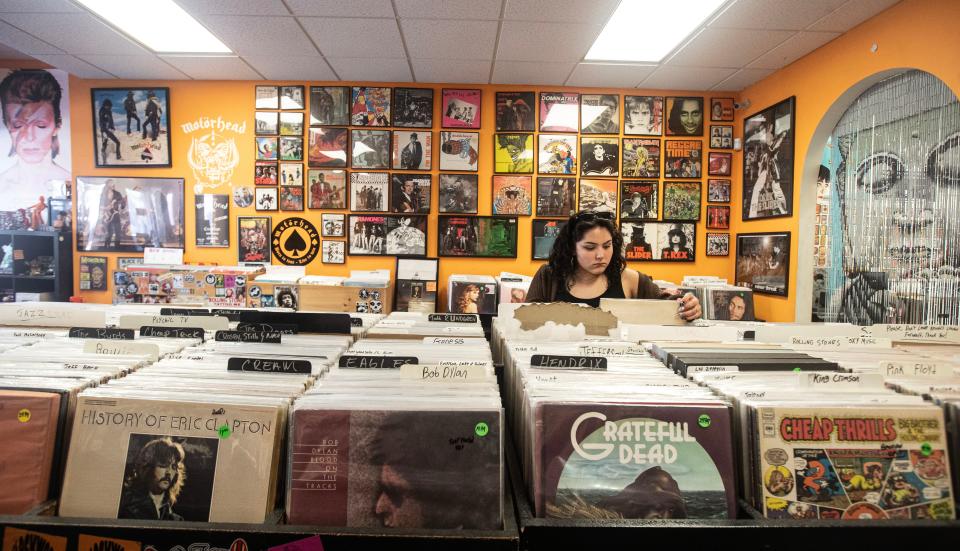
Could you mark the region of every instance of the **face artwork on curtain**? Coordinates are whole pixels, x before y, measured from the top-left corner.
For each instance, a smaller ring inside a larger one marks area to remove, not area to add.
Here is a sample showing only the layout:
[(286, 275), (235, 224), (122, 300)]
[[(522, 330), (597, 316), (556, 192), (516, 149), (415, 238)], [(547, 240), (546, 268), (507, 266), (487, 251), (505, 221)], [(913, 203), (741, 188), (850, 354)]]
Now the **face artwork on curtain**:
[(827, 296), (832, 297), (825, 318), (863, 325), (884, 323), (956, 324), (960, 316), (958, 294), (960, 271), (960, 107), (956, 95), (939, 79), (921, 71), (909, 71), (882, 81), (859, 97), (841, 118), (832, 135), (833, 199), (827, 270)]

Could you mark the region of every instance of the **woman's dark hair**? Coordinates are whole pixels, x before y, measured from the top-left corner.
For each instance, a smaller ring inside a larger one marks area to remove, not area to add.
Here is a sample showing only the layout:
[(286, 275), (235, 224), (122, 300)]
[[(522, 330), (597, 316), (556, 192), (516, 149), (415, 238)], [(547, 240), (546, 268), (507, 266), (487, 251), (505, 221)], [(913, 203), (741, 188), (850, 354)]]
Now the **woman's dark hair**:
[(572, 216), (561, 227), (553, 245), (549, 259), (549, 266), (557, 281), (562, 281), (568, 287), (577, 267), (576, 243), (581, 240), (586, 232), (598, 227), (608, 230), (612, 237), (613, 254), (605, 272), (608, 280), (608, 284), (619, 281), (621, 274), (626, 267), (626, 261), (623, 255), (624, 244), (622, 235), (615, 223), (613, 213), (607, 212), (582, 211)]

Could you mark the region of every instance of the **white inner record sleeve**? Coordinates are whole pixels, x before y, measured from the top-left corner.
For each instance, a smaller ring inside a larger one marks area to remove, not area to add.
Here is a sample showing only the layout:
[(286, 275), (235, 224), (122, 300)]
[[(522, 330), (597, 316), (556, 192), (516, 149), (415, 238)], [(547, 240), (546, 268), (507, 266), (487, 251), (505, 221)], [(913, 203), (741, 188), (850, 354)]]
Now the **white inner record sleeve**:
[[(60, 508), (60, 516), (117, 518), (125, 490), (124, 483), (139, 452), (154, 436), (186, 439), (182, 444), (186, 454), (183, 486), (178, 500), (171, 508), (186, 520), (262, 523), (274, 500), (280, 436), (283, 429), (279, 406), (236, 405), (231, 403), (171, 401), (130, 398), (113, 398), (81, 396), (76, 413)], [(201, 471), (196, 465), (206, 465)]]

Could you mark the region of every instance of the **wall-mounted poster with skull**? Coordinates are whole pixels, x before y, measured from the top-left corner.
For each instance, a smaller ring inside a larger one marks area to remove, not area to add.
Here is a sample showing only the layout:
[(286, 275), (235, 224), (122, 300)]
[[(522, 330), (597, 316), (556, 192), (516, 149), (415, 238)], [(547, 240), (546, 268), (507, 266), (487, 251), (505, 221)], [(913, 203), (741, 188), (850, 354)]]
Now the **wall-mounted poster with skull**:
[(223, 186), (231, 185), (233, 173), (240, 161), (240, 155), (237, 143), (239, 137), (246, 133), (246, 121), (239, 123), (225, 120), (221, 117), (201, 117), (195, 121), (182, 124), (181, 129), (190, 141), (187, 154), (187, 161), (193, 172), (193, 189), (196, 194), (209, 193)]

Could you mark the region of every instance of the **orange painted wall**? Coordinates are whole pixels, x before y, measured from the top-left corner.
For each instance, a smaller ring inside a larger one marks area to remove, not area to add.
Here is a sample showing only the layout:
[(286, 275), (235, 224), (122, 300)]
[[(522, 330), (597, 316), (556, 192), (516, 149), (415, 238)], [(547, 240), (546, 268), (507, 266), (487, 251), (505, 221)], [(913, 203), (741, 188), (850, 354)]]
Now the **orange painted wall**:
[[(191, 138), (181, 130), (180, 125), (204, 117), (221, 118), (233, 122), (246, 121), (246, 133), (239, 138), (241, 160), (233, 175), (233, 186), (253, 186), (254, 160), (254, 93), (256, 84), (349, 85), (362, 83), (275, 82), (249, 81), (145, 81), (87, 80), (72, 78), (70, 85), (74, 176), (182, 177), (186, 179), (185, 216), (186, 240), (185, 263), (235, 265), (237, 261), (236, 217), (248, 215), (270, 215), (274, 224), (286, 216), (304, 216), (319, 226), (321, 210), (306, 210), (302, 213), (272, 212), (257, 212), (252, 205), (242, 209), (231, 203), (231, 247), (227, 249), (194, 248), (193, 176), (186, 157)], [(166, 86), (170, 88), (173, 167), (150, 169), (95, 169), (90, 89), (97, 87), (126, 87)], [(688, 95), (705, 96), (705, 105), (709, 106), (710, 94), (702, 92), (625, 89), (589, 89), (530, 86), (429, 85), (402, 83), (378, 83), (379, 86), (411, 86), (435, 88), (432, 204), (429, 219), (428, 256), (437, 256), (438, 160), (441, 87), (482, 88), (479, 177), (479, 215), (491, 215), (491, 184), (493, 172), (493, 144), (495, 129), (495, 92), (503, 90), (570, 91), (640, 95)], [(447, 276), (456, 273), (485, 274), (495, 275), (504, 270), (533, 275), (542, 261), (531, 261), (531, 217), (520, 217), (518, 256), (514, 259), (440, 258), (440, 287), (445, 288)], [(631, 266), (654, 277), (679, 282), (687, 274), (724, 276), (731, 273), (731, 257), (705, 257), (706, 176), (703, 177), (701, 222), (697, 224), (696, 263), (630, 262)], [(319, 257), (306, 268), (309, 274), (346, 275), (352, 270), (395, 268), (395, 257), (348, 257), (345, 265), (322, 264)], [(79, 291), (75, 275), (74, 294), (80, 294), (86, 302), (111, 302), (112, 282), (109, 292)], [(128, 253), (89, 253), (108, 256), (111, 271), (116, 267), (115, 256), (132, 256)], [(225, 187), (207, 192), (229, 194), (231, 190)], [(705, 135), (709, 132), (709, 115), (705, 112)], [(79, 252), (75, 258), (75, 274), (79, 274)], [(445, 290), (437, 301), (445, 309)], [(733, 94), (711, 94), (728, 98)]]
[[(904, 0), (813, 52), (742, 91), (739, 98), (752, 102), (747, 112), (737, 111), (736, 132), (740, 136), (743, 118), (792, 95), (796, 96), (796, 128), (795, 177), (799, 179), (804, 170), (804, 158), (811, 147), (822, 150), (824, 142), (811, 143), (814, 131), (827, 112), (844, 92), (872, 75), (898, 68), (913, 68), (927, 71), (944, 81), (956, 94), (960, 95), (960, 32), (956, 29), (960, 18), (960, 2), (953, 0)], [(741, 218), (742, 156), (736, 154), (734, 165), (733, 211), (731, 233), (744, 232), (792, 231), (790, 289), (788, 298), (757, 295), (755, 299), (757, 317), (773, 321), (793, 321), (795, 316), (798, 254), (812, 255), (812, 250), (798, 252), (798, 232), (813, 232), (813, 227), (799, 227), (800, 186), (816, 186), (815, 180), (796, 182), (794, 192), (794, 215), (788, 218), (743, 222)], [(875, 42), (878, 47), (875, 53), (870, 50)], [(734, 268), (731, 257), (730, 278)]]

